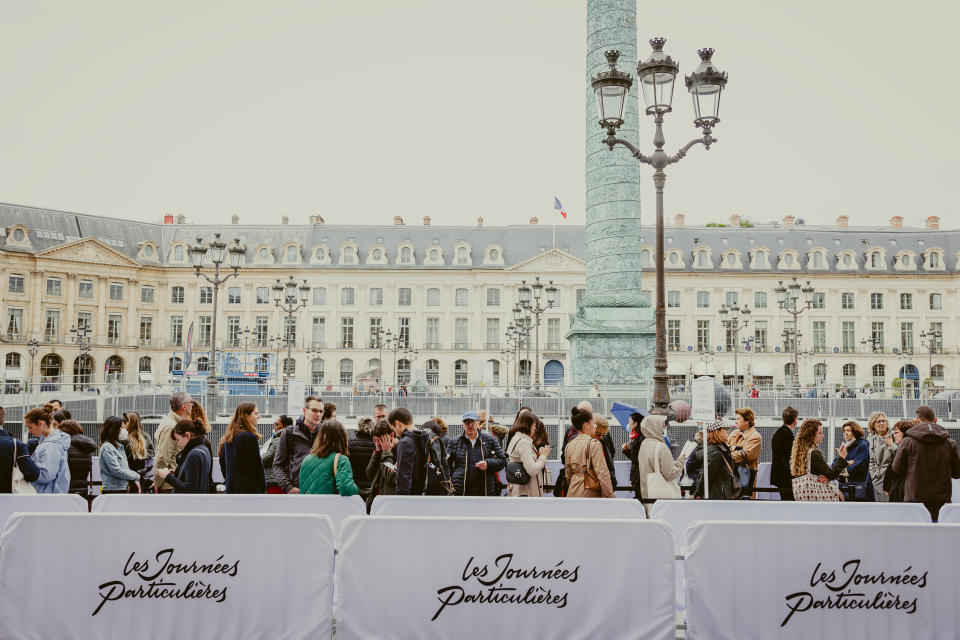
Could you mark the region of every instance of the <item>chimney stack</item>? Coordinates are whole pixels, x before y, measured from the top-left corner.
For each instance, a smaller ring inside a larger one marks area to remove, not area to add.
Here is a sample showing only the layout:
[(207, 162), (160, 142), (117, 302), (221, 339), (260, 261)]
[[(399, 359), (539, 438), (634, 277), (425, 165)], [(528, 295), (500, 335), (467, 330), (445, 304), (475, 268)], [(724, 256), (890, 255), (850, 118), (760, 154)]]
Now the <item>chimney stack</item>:
[(165, 214), (163, 217), (163, 224), (166, 225), (172, 225), (174, 220), (174, 216), (171, 214)]
[(894, 216), (890, 218), (890, 228), (895, 229), (903, 229), (903, 216)]
[(534, 225), (538, 224), (539, 220), (537, 216), (532, 216), (530, 219), (529, 224)]
[(401, 216), (397, 215), (398, 216), (394, 216), (393, 221), (394, 225), (401, 225), (405, 224)]
[(846, 215), (840, 215), (837, 219), (837, 228), (842, 229), (847, 229), (848, 227), (849, 217)]
[(182, 214), (180, 214), (176, 216), (176, 224), (181, 225), (186, 224), (186, 216)]
[(289, 224), (289, 217), (285, 215), (281, 217), (281, 224), (285, 225)]
[(480, 216), (477, 218), (477, 222), (478, 226), (482, 226), (483, 224), (483, 218), (484, 217)]
[(783, 218), (783, 222), (784, 226), (789, 227), (795, 227), (795, 217), (789, 214)]
[(679, 213), (675, 215), (674, 225), (678, 227), (682, 227), (685, 226), (685, 214)]
[(231, 224), (235, 225), (239, 224), (239, 216), (237, 215), (232, 215), (231, 218)]
[(730, 227), (739, 228), (741, 225), (741, 216), (738, 214), (733, 214), (730, 216), (729, 225)]
[(317, 225), (321, 225), (325, 223), (324, 218), (318, 214), (310, 216), (310, 220), (311, 224)]
[(939, 229), (939, 222), (940, 218), (937, 216), (928, 216), (926, 220), (926, 229)]
[(423, 219), (423, 225), (428, 227), (431, 223), (431, 217), (429, 216), (424, 216)]

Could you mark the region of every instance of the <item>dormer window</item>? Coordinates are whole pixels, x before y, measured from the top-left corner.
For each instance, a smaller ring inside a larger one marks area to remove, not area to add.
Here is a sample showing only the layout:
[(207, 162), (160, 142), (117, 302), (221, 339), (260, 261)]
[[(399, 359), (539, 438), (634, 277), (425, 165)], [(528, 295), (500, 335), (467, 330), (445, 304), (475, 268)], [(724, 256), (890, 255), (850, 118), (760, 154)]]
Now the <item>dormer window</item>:
[(16, 228), (13, 232), (13, 239), (17, 242), (23, 242), (26, 236), (25, 231), (21, 228)]
[(372, 250), (372, 258), (377, 261), (381, 260), (383, 255), (382, 251), (378, 248)]
[(402, 247), (400, 253), (400, 260), (401, 264), (408, 264), (412, 263), (412, 250), (408, 247)]
[(154, 249), (153, 245), (149, 244), (145, 244), (143, 248), (143, 255), (149, 258), (149, 257), (153, 257), (154, 253)]
[(263, 260), (267, 260), (269, 257), (269, 252), (267, 248), (261, 248), (258, 253), (258, 255), (259, 259)]
[(936, 252), (931, 252), (929, 261), (930, 263), (930, 268), (940, 268), (940, 254)]
[(700, 251), (697, 255), (697, 268), (705, 268), (708, 266), (707, 255), (705, 251)]
[(812, 268), (824, 268), (825, 264), (822, 252), (816, 252), (812, 254)]
[(732, 253), (731, 253), (727, 255), (726, 260), (726, 264), (729, 266), (734, 266), (736, 263), (736, 256)]
[(649, 249), (642, 249), (640, 256), (640, 263), (642, 267), (651, 266), (651, 255)]
[(787, 267), (792, 267), (794, 263), (794, 258), (792, 254), (786, 254), (783, 258), (784, 265)]
[(494, 262), (498, 260), (499, 260), (499, 251), (496, 249), (491, 249), (489, 253), (489, 255), (490, 261)]
[(908, 267), (912, 266), (912, 259), (910, 255), (908, 254), (904, 254), (901, 258), (901, 262), (903, 266)]
[(842, 258), (842, 263), (845, 267), (849, 267), (852, 266), (853, 260), (851, 255), (849, 254), (845, 254)]
[(299, 255), (299, 251), (297, 245), (289, 245), (286, 250), (286, 262), (290, 263), (294, 263), (298, 261)]
[(435, 261), (439, 260), (440, 254), (439, 255), (439, 250), (435, 249), (433, 249), (429, 252), (429, 256), (431, 260), (431, 261)]
[(468, 253), (466, 247), (459, 247), (457, 250), (457, 264), (464, 265), (468, 264)]
[(174, 249), (174, 261), (179, 262), (184, 262), (186, 258), (185, 257), (185, 249), (184, 245), (176, 245)]
[(881, 268), (880, 256), (879, 252), (872, 252), (870, 255), (870, 268)]

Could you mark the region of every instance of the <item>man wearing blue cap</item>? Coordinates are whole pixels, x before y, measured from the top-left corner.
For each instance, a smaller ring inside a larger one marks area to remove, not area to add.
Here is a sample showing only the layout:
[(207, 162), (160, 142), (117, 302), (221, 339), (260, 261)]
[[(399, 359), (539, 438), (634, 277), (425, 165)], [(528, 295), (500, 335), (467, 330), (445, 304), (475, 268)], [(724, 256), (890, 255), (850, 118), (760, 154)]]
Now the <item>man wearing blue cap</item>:
[(506, 458), (496, 437), (478, 430), (478, 416), (476, 412), (471, 411), (464, 414), (462, 418), (464, 434), (452, 442), (448, 455), (455, 495), (470, 496), (489, 496), (496, 495), (496, 473), (505, 467)]

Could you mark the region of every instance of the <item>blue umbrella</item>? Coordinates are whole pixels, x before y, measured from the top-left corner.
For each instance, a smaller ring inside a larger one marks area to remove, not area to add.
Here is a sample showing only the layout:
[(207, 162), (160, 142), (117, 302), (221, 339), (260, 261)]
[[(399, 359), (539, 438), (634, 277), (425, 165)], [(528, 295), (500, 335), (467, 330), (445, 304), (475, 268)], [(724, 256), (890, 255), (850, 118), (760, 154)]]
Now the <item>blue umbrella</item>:
[(618, 402), (613, 402), (611, 409), (611, 414), (625, 430), (629, 431), (627, 425), (629, 424), (630, 416), (634, 413), (639, 413), (645, 417), (650, 415), (648, 411), (626, 404)]

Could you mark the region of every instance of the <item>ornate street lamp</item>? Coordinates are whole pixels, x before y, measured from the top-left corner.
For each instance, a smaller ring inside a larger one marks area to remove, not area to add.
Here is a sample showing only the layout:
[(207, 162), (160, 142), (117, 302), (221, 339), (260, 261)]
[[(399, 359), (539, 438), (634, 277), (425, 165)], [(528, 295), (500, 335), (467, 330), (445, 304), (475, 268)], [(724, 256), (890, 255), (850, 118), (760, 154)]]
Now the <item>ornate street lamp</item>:
[[(534, 389), (539, 391), (540, 374), (539, 329), (543, 313), (555, 306), (557, 289), (553, 286), (552, 279), (545, 287), (537, 276), (532, 286), (527, 286), (525, 279), (518, 289), (519, 297), (519, 307), (533, 317), (527, 316), (527, 322), (533, 322), (535, 333), (535, 351), (536, 367), (534, 379)], [(545, 291), (546, 299), (545, 305), (540, 304)], [(517, 316), (519, 311), (515, 307), (514, 311)], [(529, 336), (529, 326), (526, 332)]]
[[(793, 388), (798, 391), (800, 387), (799, 378), (797, 352), (799, 348), (799, 337), (798, 316), (811, 307), (814, 299), (815, 291), (809, 280), (803, 285), (794, 276), (791, 282), (785, 285), (783, 281), (778, 281), (778, 286), (774, 289), (779, 309), (793, 315), (793, 330), (785, 329), (783, 333), (785, 348), (789, 348), (792, 342), (793, 359), (792, 384)], [(799, 305), (802, 299), (803, 305)]]
[(618, 68), (619, 51), (609, 51), (605, 53), (609, 67), (592, 79), (592, 86), (596, 94), (600, 126), (607, 129), (607, 136), (603, 141), (611, 151), (617, 145), (625, 145), (639, 162), (651, 165), (655, 170), (653, 177), (656, 190), (656, 261), (657, 267), (656, 340), (654, 364), (654, 389), (652, 403), (657, 410), (665, 411), (669, 403), (669, 375), (667, 371), (665, 286), (663, 265), (665, 261), (663, 195), (666, 177), (664, 168), (682, 160), (693, 146), (702, 143), (707, 150), (717, 140), (710, 134), (718, 122), (719, 97), (727, 81), (727, 75), (716, 68), (711, 61), (713, 49), (698, 50), (702, 63), (684, 81), (694, 100), (695, 116), (694, 125), (703, 130), (703, 136), (688, 143), (671, 157), (663, 151), (665, 140), (662, 129), (664, 115), (672, 111), (673, 88), (680, 67), (663, 50), (665, 38), (655, 38), (649, 41), (653, 51), (648, 59), (638, 64), (637, 73), (646, 106), (646, 114), (653, 116), (656, 129), (653, 141), (656, 149), (651, 156), (644, 156), (632, 143), (616, 138), (616, 130), (622, 125), (627, 93), (632, 85), (632, 77)]
[[(290, 372), (287, 368), (291, 366), (293, 339), (291, 333), (291, 327), (294, 314), (299, 310), (306, 307), (309, 298), (310, 288), (305, 278), (299, 286), (291, 274), (286, 283), (281, 283), (280, 279), (276, 279), (276, 284), (272, 286), (275, 305), (287, 316), (283, 332), (286, 338), (288, 355), (283, 368), (285, 377), (289, 377)], [(299, 302), (297, 296), (298, 289), (300, 294)]]
[(736, 302), (730, 306), (722, 305), (719, 311), (722, 325), (733, 334), (734, 358), (734, 398), (736, 398), (739, 384), (738, 362), (739, 342), (739, 334), (740, 330), (748, 326), (751, 313), (749, 307), (745, 305), (741, 307)]
[[(221, 233), (215, 233), (213, 240), (204, 245), (202, 238), (197, 237), (195, 245), (190, 248), (190, 254), (196, 277), (201, 277), (211, 284), (213, 289), (213, 308), (211, 354), (208, 372), (207, 392), (210, 399), (208, 405), (215, 413), (217, 396), (216, 391), (217, 380), (216, 376), (217, 364), (217, 325), (219, 290), (221, 285), (232, 277), (237, 278), (246, 254), (246, 248), (241, 245), (239, 238), (234, 238), (234, 243), (227, 251), (227, 244), (221, 240)], [(204, 260), (208, 252), (214, 268), (213, 277), (201, 272)], [(231, 272), (220, 277), (220, 267), (225, 261), (225, 253), (229, 253), (229, 257)]]
[[(86, 377), (92, 373), (89, 370), (90, 330), (85, 323), (80, 325), (74, 325), (69, 331), (71, 337), (71, 341), (78, 346), (78, 363), (82, 378), (81, 389), (83, 382), (86, 382)], [(74, 390), (76, 390), (76, 378), (74, 384)]]

